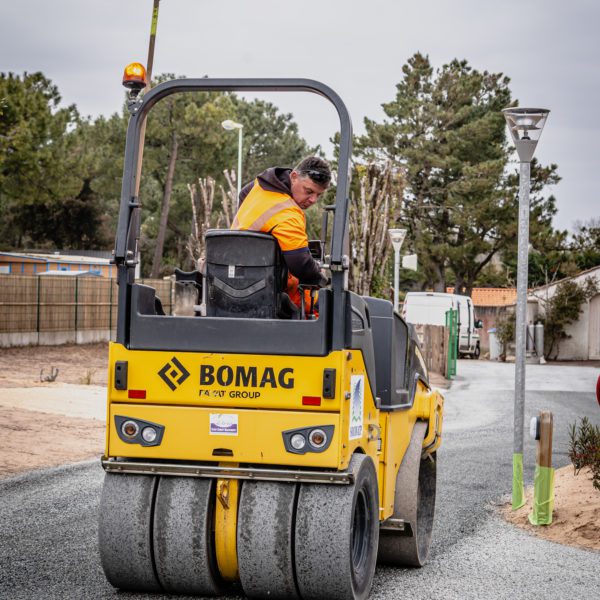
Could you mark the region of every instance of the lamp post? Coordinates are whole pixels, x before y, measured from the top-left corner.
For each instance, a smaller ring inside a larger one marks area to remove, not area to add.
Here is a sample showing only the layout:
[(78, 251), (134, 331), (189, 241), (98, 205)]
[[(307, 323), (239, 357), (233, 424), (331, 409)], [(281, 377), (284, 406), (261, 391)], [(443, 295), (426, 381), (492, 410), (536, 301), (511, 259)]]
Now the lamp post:
[(525, 499), (523, 481), (523, 446), (524, 424), (525, 382), (528, 270), (529, 223), (530, 164), (542, 131), (549, 113), (548, 109), (526, 108), (505, 108), (503, 112), (520, 160), (519, 198), (517, 287), (515, 381), (513, 463), (512, 502), (513, 511), (524, 505)]
[(243, 124), (234, 121), (229, 119), (222, 122), (222, 126), (224, 129), (229, 131), (237, 129), (238, 131), (238, 157), (237, 180), (237, 187), (236, 210), (237, 210), (239, 202), (239, 197), (241, 189), (242, 173), (242, 156)]
[(400, 250), (407, 233), (407, 229), (388, 229), (388, 233), (394, 250), (394, 310), (398, 312), (399, 300), (399, 280), (400, 258)]

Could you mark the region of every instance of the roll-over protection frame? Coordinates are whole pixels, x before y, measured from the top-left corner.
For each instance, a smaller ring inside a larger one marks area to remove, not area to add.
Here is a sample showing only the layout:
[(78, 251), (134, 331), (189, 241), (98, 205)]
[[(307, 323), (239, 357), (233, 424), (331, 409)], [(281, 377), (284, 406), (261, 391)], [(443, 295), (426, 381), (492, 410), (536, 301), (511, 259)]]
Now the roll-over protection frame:
[[(160, 84), (130, 104), (131, 115), (127, 131), (121, 197), (114, 255), (119, 289), (119, 301), (116, 341), (130, 348), (155, 349), (169, 345), (172, 341), (152, 342), (157, 332), (155, 319), (182, 319), (189, 322), (174, 328), (172, 342), (179, 338), (175, 331), (183, 333), (194, 319), (194, 337), (204, 339), (198, 346), (188, 338), (181, 350), (202, 350), (209, 343), (203, 333), (215, 336), (220, 327), (218, 321), (228, 321), (221, 318), (168, 317), (141, 315), (132, 303), (135, 266), (137, 262), (137, 242), (140, 232), (140, 211), (139, 190), (145, 121), (151, 108), (161, 100), (175, 93), (209, 91), (265, 92), (270, 91), (315, 93), (327, 99), (334, 105), (340, 120), (340, 135), (337, 185), (331, 241), (329, 249), (332, 277), (329, 307), (319, 326), (311, 322), (295, 323), (279, 320), (269, 324), (273, 335), (273, 347), (261, 347), (261, 353), (290, 353), (290, 339), (296, 339), (295, 354), (320, 354), (344, 348), (349, 340), (347, 289), (348, 249), (348, 226), (350, 163), (352, 148), (352, 126), (347, 109), (340, 97), (329, 87), (317, 81), (305, 79), (215, 79), (203, 78), (171, 80)], [(252, 335), (240, 337), (241, 325), (238, 319), (237, 334), (232, 342), (231, 352), (255, 352)], [(316, 336), (321, 338), (321, 342), (317, 344), (307, 338)], [(305, 331), (297, 325), (310, 325)], [(287, 343), (287, 348), (281, 347), (282, 341)]]

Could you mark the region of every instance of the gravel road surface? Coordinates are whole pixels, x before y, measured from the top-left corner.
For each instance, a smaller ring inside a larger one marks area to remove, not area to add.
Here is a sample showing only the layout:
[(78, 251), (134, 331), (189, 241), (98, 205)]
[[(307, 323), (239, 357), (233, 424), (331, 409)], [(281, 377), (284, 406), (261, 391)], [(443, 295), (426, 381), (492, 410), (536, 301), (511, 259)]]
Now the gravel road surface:
[[(533, 598), (558, 599), (594, 596), (599, 587), (600, 553), (564, 547), (529, 535), (502, 521), (495, 508), (509, 495), (512, 470), (512, 441), (513, 365), (463, 360), (458, 365), (459, 376), (447, 396), (443, 447), (439, 454), (438, 500), (431, 561), (421, 570), (381, 568), (377, 571), (371, 599), (511, 599)], [(97, 461), (13, 477), (0, 483), (0, 598), (15, 599), (166, 598), (116, 592), (104, 579), (97, 552), (97, 513), (103, 474)], [(600, 412), (594, 393), (598, 370), (590, 367), (552, 366), (528, 366), (526, 422), (541, 409), (553, 410), (555, 426), (554, 467), (567, 465), (568, 425), (583, 414), (600, 424)], [(534, 442), (525, 438), (525, 481), (532, 482), (535, 459)]]

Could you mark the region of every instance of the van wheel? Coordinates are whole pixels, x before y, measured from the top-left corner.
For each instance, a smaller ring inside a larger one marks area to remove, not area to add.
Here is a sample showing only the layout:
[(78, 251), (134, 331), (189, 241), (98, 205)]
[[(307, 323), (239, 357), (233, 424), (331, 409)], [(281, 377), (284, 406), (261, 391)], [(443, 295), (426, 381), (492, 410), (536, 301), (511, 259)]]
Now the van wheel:
[(478, 343), (475, 348), (474, 352), (472, 356), (473, 359), (479, 359), (481, 351), (480, 352), (480, 347), (479, 343)]

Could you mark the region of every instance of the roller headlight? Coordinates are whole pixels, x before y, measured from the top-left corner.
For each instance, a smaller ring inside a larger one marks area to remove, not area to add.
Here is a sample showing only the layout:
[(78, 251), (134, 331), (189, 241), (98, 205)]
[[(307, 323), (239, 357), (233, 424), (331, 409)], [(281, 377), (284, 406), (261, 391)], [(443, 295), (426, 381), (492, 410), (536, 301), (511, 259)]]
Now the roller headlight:
[(156, 439), (158, 434), (157, 430), (153, 427), (145, 427), (142, 431), (142, 437), (145, 442), (149, 443), (153, 443)]
[(293, 454), (320, 453), (327, 451), (331, 445), (334, 434), (334, 425), (318, 425), (291, 429), (282, 432), (283, 442), (286, 451)]
[(292, 447), (296, 450), (301, 450), (305, 447), (306, 443), (306, 438), (301, 434), (297, 433), (292, 436), (291, 435), (290, 443)]
[(139, 431), (139, 427), (137, 423), (131, 420), (126, 420), (121, 426), (121, 431), (125, 437), (130, 438), (130, 439), (136, 437)]
[(327, 435), (323, 429), (314, 429), (310, 431), (309, 437), (309, 441), (311, 445), (315, 448), (319, 449), (323, 447), (327, 442)]
[(114, 415), (115, 426), (115, 430), (120, 440), (128, 444), (138, 444), (145, 447), (161, 445), (166, 426), (137, 418), (119, 415)]

